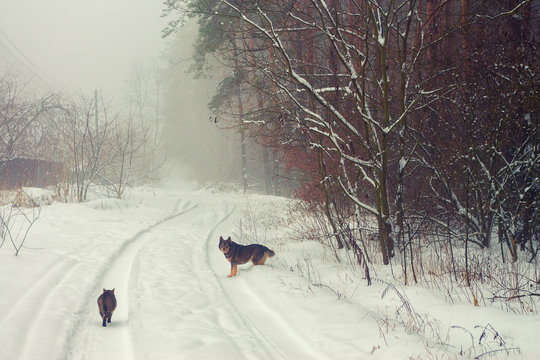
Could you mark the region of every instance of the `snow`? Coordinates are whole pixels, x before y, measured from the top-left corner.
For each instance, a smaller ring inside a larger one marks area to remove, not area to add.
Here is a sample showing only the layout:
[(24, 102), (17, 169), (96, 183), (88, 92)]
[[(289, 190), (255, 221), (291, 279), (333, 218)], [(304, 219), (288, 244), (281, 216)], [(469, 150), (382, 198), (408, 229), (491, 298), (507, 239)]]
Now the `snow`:
[[(540, 351), (537, 339), (540, 320), (538, 316), (515, 315), (493, 307), (475, 307), (467, 302), (448, 303), (445, 294), (418, 286), (404, 288), (384, 275), (388, 268), (375, 269), (374, 285), (367, 287), (361, 271), (347, 263), (337, 263), (329, 252), (318, 242), (294, 239), (290, 234), (291, 222), (302, 220), (289, 212), (291, 201), (283, 198), (196, 188), (190, 186), (134, 188), (123, 200), (96, 197), (83, 204), (51, 202), (42, 190), (28, 189), (32, 196), (44, 200), (41, 213), (18, 256), (6, 241), (0, 249), (0, 359), (356, 359), (360, 358), (389, 359), (424, 358), (465, 359), (496, 351), (491, 358), (533, 359)], [(240, 265), (238, 277), (228, 278), (230, 266), (218, 249), (219, 235), (232, 236), (234, 241), (245, 244), (257, 241), (277, 252), (264, 266)], [(102, 328), (96, 301), (103, 289), (115, 288), (118, 306), (108, 327)]]

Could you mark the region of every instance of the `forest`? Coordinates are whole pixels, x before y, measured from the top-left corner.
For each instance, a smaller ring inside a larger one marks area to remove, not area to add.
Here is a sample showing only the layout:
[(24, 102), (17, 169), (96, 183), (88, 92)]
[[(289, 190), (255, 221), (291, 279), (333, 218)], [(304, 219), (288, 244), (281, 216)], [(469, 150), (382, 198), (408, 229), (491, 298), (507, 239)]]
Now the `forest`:
[(64, 201), (85, 202), (90, 186), (99, 184), (104, 195), (121, 199), (127, 186), (157, 178), (157, 172), (165, 160), (160, 147), (161, 139), (157, 137), (163, 125), (160, 121), (158, 104), (159, 98), (159, 85), (147, 70), (133, 66), (123, 101), (116, 100), (101, 90), (88, 94), (73, 95), (42, 89), (33, 82), (24, 79), (15, 71), (7, 71), (0, 76), (0, 186), (3, 190), (31, 186), (55, 185), (58, 198)]
[[(15, 1), (2, 7), (0, 26), (0, 283), (0, 359), (146, 359), (524, 359), (537, 359), (540, 304), (540, 0), (193, 0), (68, 2), (59, 0), (24, 6)], [(219, 247), (219, 238), (234, 240), (237, 249), (268, 248), (274, 255), (263, 265), (233, 263), (231, 254)], [(111, 323), (104, 327), (96, 301), (105, 289), (113, 289), (119, 302)]]
[[(531, 299), (540, 295), (531, 289), (540, 282), (537, 254), (540, 248), (539, 185), (540, 53), (540, 2), (535, 0), (304, 0), (298, 1), (168, 0), (163, 14), (173, 18), (163, 36), (169, 36), (185, 22), (195, 18), (200, 27), (191, 71), (200, 78), (216, 73), (221, 81), (209, 105), (214, 114), (211, 120), (219, 126), (236, 132), (240, 137), (241, 185), (245, 192), (250, 188), (246, 149), (252, 144), (260, 145), (259, 162), (265, 167), (260, 187), (270, 194), (279, 194), (286, 185), (293, 189), (304, 211), (319, 219), (303, 228), (304, 236), (319, 240), (334, 250), (338, 260), (343, 252), (352, 255), (370, 284), (370, 268), (376, 263), (395, 266), (404, 284), (422, 282), (429, 278), (445, 279), (471, 289), (470, 302), (479, 303), (478, 284), (492, 284), (491, 300)], [(434, 264), (428, 268), (427, 263), (431, 255)]]
[[(164, 2), (163, 16), (171, 19), (162, 36), (173, 40), (166, 69), (133, 68), (122, 103), (115, 103), (101, 91), (69, 98), (56, 93), (37, 94), (9, 72), (0, 77), (0, 166), (5, 174), (8, 162), (18, 159), (48, 160), (63, 167), (58, 171), (63, 181), (54, 189), (61, 200), (85, 202), (89, 189), (96, 184), (106, 196), (121, 198), (128, 187), (160, 178), (167, 157), (164, 142), (184, 143), (164, 136), (170, 132), (170, 109), (181, 100), (173, 87), (187, 87), (178, 79), (180, 55), (187, 45), (174, 41), (178, 29), (194, 20), (199, 27), (193, 55), (189, 62), (191, 78), (200, 79), (215, 77), (219, 82), (208, 104), (212, 117), (188, 120), (216, 127), (238, 137), (238, 155), (222, 162), (234, 172), (233, 179), (243, 192), (260, 191), (275, 195), (291, 195), (299, 200), (296, 211), (304, 216), (303, 226), (297, 229), (298, 238), (318, 240), (333, 253), (337, 261), (353, 261), (369, 285), (375, 268), (391, 267), (393, 275), (405, 285), (420, 283), (444, 288), (457, 283), (471, 303), (514, 302), (521, 312), (536, 311), (540, 280), (539, 150), (540, 88), (540, 0), (303, 0), (299, 1), (169, 0)], [(194, 137), (186, 128), (184, 138)]]

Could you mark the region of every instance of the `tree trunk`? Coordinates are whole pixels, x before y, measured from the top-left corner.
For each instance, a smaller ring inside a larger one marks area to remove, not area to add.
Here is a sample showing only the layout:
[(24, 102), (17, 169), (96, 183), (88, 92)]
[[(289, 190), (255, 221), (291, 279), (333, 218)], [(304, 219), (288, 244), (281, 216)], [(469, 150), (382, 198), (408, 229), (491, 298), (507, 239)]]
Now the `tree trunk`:
[[(238, 112), (239, 130), (240, 136), (241, 158), (241, 171), (242, 185), (244, 194), (246, 193), (248, 188), (247, 171), (246, 139), (244, 120), (243, 119), (244, 115), (243, 102), (242, 98), (241, 87), (239, 83), (236, 90), (238, 104)], [(238, 57), (236, 44), (236, 40), (233, 39), (231, 42), (233, 46), (234, 57), (235, 61), (235, 74), (239, 75), (240, 69), (238, 62)]]

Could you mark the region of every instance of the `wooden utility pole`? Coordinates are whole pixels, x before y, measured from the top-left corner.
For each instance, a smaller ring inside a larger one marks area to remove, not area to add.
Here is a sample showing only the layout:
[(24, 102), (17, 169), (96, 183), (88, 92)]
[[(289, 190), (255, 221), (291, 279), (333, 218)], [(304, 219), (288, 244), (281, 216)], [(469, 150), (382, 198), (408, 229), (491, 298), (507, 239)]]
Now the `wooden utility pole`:
[(94, 98), (95, 106), (95, 123), (96, 129), (95, 127), (96, 135), (97, 137), (98, 133), (98, 103), (97, 92), (97, 88), (95, 91), (95, 100)]

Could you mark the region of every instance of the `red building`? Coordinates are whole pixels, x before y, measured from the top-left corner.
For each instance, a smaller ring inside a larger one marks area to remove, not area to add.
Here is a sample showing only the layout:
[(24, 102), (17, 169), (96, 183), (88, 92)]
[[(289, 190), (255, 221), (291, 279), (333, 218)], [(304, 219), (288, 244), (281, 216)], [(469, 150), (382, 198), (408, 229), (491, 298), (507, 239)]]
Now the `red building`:
[(56, 162), (45, 160), (16, 158), (11, 160), (6, 160), (0, 161), (0, 189), (5, 190), (20, 187), (44, 187), (50, 185), (54, 185), (63, 182), (64, 176), (64, 163)]

